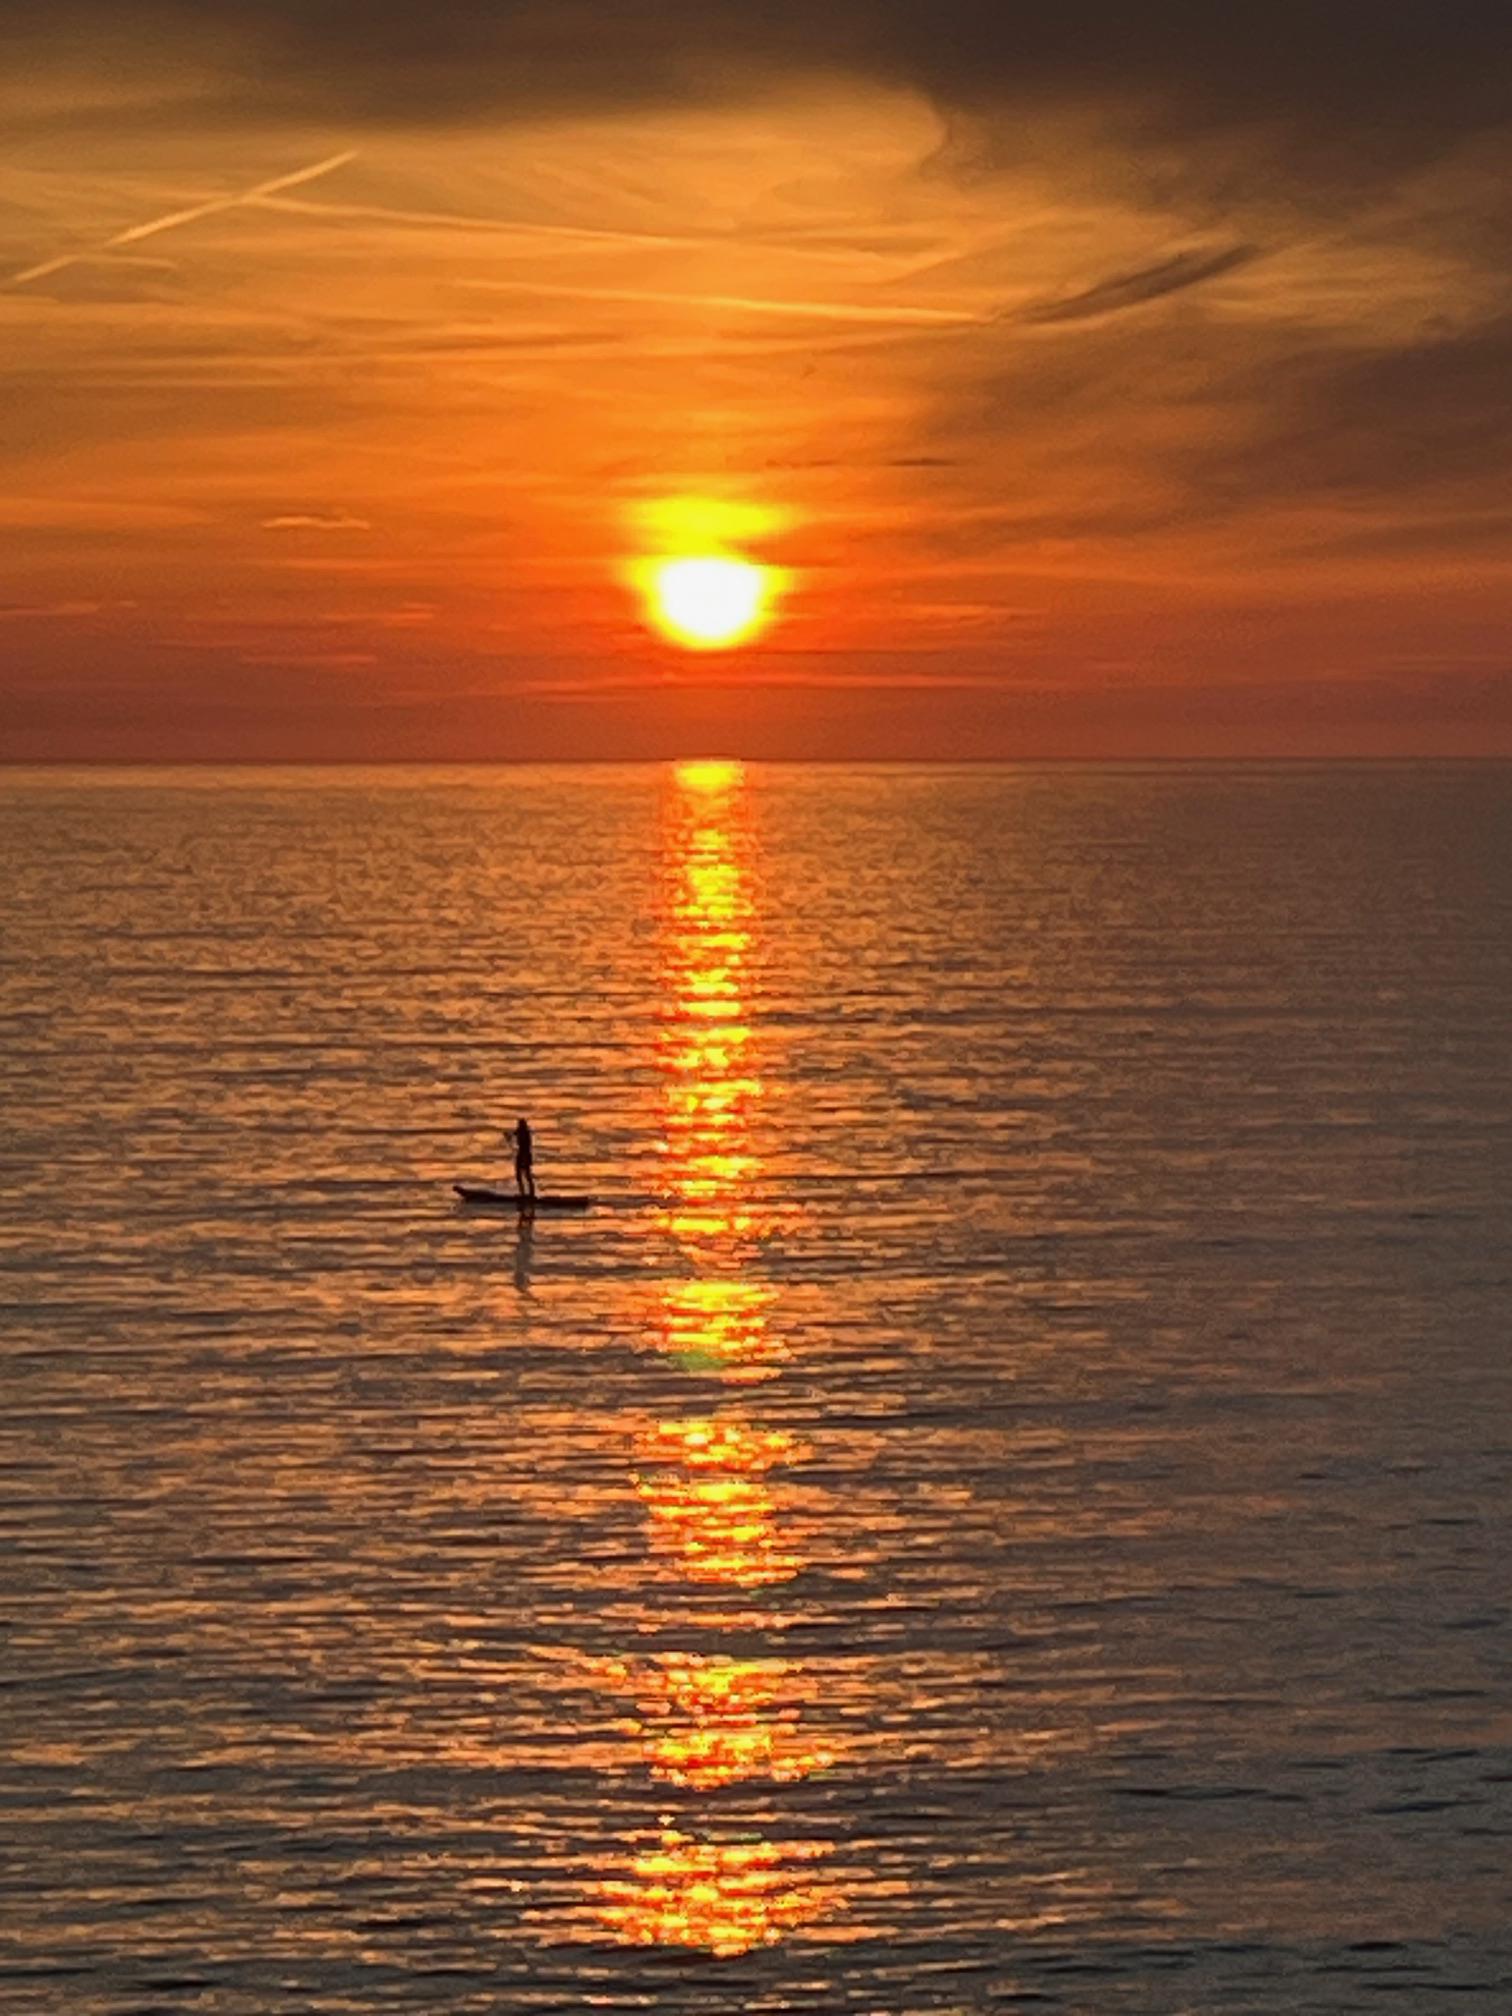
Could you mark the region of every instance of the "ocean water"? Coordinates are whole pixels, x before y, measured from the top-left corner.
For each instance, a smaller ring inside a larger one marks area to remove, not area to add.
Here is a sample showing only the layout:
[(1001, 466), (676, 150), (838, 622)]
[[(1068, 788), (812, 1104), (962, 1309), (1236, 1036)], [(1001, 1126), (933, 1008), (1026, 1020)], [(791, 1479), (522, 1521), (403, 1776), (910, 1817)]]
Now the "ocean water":
[[(1256, 2012), (1512, 2010), (1512, 771), (1506, 767), (776, 768), (715, 763), (621, 769), (1, 773), (0, 1617), (0, 2009), (326, 2016), (328, 2012)], [(592, 1190), (603, 1205), (576, 1220), (461, 1210), (450, 1183), (507, 1171), (502, 1129), (529, 1114), (544, 1186)]]

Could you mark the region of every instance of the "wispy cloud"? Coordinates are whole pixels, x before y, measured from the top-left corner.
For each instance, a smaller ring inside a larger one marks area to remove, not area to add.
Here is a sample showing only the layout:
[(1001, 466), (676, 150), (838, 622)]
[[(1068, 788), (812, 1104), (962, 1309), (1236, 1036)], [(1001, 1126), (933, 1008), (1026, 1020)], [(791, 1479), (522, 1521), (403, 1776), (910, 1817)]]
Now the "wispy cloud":
[(325, 531), (371, 530), (370, 520), (345, 512), (290, 512), (263, 519), (260, 526), (265, 530), (297, 530)]
[(876, 663), (861, 652), (851, 653), (846, 664), (827, 661), (822, 654), (800, 659), (792, 654), (750, 654), (714, 667), (680, 673), (674, 678), (655, 666), (621, 673), (529, 677), (515, 683), (519, 694), (575, 703), (588, 703), (645, 693), (756, 688), (850, 692), (895, 691), (902, 693), (997, 691), (1002, 681), (995, 672), (966, 673), (953, 666), (949, 651), (916, 654), (937, 662), (940, 669), (897, 669)]
[(41, 72), (90, 62), (155, 107), (164, 95), (154, 76), (169, 49), (220, 119), (359, 118), (389, 129), (488, 120), (491, 134), (521, 118), (536, 128), (550, 119), (739, 98), (775, 78), (853, 75), (966, 115), (970, 146), (988, 158), (1022, 148), (1025, 118), (1041, 107), (1098, 113), (1125, 141), (1100, 164), (1127, 185), (1132, 148), (1182, 149), (1181, 171), (1219, 193), (1232, 191), (1235, 160), (1263, 161), (1270, 186), (1381, 184), (1472, 134), (1506, 124), (1512, 16), (1504, 6), (1458, 6), (1428, 21), (1421, 0), (1376, 0), (1365, 36), (1358, 8), (1242, 4), (1194, 9), (1186, 0), (1086, 0), (1072, 8), (1029, 9), (961, 0), (844, 0), (699, 1), (633, 0), (579, 10), (454, 0), (368, 0), (360, 7), (294, 0), (156, 0), (136, 34), (117, 35), (122, 0), (78, 0), (42, 8), (33, 0), (0, 0), (0, 36), (20, 42), (24, 66)]
[(852, 323), (878, 323), (925, 328), (985, 326), (987, 318), (971, 310), (860, 302), (838, 302), (693, 292), (563, 285), (545, 279), (538, 281), (476, 281), (470, 284), (485, 291), (651, 306), (665, 305)]
[(83, 618), (97, 615), (112, 607), (118, 608), (135, 606), (129, 603), (108, 604), (98, 601), (78, 599), (46, 603), (22, 604), (0, 604), (0, 621), (27, 619), (66, 619)]
[(1052, 324), (1085, 320), (1126, 311), (1215, 278), (1261, 257), (1258, 246), (1240, 244), (1216, 250), (1184, 250), (1166, 259), (1130, 273), (1113, 276), (1070, 296), (1042, 301), (1020, 311), (1017, 319), (1030, 324)]
[[(5, 550), (0, 690), (57, 688), (58, 717), (26, 746), (117, 750), (86, 698), (97, 678), (131, 693), (144, 749), (651, 750), (657, 736), (756, 732), (761, 747), (801, 749), (807, 721), (828, 749), (1017, 747), (1013, 723), (978, 732), (998, 690), (1042, 680), (1024, 732), (1075, 744), (1081, 690), (1150, 682), (1206, 688), (1245, 665), (1336, 664), (1363, 676), (1376, 650), (1491, 648), (1512, 606), (1504, 476), (1512, 437), (1502, 156), (1489, 150), (1351, 185), (1325, 218), (1246, 122), (1181, 143), (1182, 103), (1131, 136), (1128, 106), (1088, 102), (1074, 80), (998, 121), (984, 91), (959, 108), (897, 73), (794, 85), (763, 69), (750, 98), (536, 100), (511, 70), (501, 81), (530, 117), (417, 116), (408, 91), (436, 81), (415, 43), (393, 67), (393, 113), (363, 138), (362, 48), (343, 53), (332, 98), (307, 97), (299, 124), (252, 94), (289, 52), (272, 41), (211, 101), (158, 31), (141, 43), (186, 89), (156, 115), (75, 127), (64, 84), (46, 100), (0, 248), (0, 543)], [(687, 664), (644, 645), (627, 580), (644, 503), (681, 495), (771, 506), (783, 528), (752, 543), (793, 578), (781, 625), (760, 652)], [(1023, 11), (941, 0), (986, 40), (1034, 33)], [(542, 12), (436, 0), (439, 17), (499, 33)], [(300, 0), (225, 0), (252, 17), (312, 14)], [(1160, 716), (1181, 748), (1201, 740), (1176, 697)], [(141, 605), (129, 618), (90, 604), (118, 591)], [(1151, 15), (1122, 23), (1134, 64)], [(237, 690), (244, 716), (207, 715)]]
[(285, 668), (327, 670), (355, 669), (375, 665), (378, 661), (374, 654), (361, 651), (292, 651), (241, 655), (240, 662), (253, 668)]
[(265, 191), (244, 200), (261, 210), (319, 220), (341, 220), (407, 227), (427, 232), (439, 229), (516, 241), (533, 246), (554, 243), (567, 247), (598, 248), (623, 247), (654, 251), (722, 248), (737, 242), (743, 254), (764, 247), (790, 256), (849, 266), (860, 260), (880, 260), (881, 256), (864, 246), (827, 246), (708, 231), (675, 231), (659, 232), (488, 217), (450, 211), (403, 208), (354, 202), (310, 201), (271, 195)]

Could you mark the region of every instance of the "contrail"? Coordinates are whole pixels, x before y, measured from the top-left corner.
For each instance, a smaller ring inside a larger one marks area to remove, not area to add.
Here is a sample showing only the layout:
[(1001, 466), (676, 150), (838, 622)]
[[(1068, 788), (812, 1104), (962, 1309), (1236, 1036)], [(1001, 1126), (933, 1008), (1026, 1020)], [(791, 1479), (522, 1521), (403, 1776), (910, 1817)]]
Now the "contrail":
[(840, 322), (870, 322), (927, 327), (952, 326), (986, 326), (981, 316), (964, 310), (861, 303), (850, 303), (571, 285), (531, 281), (474, 280), (466, 284), (488, 292), (518, 293), (565, 299), (681, 306), (793, 317), (809, 317)]
[[(345, 218), (421, 226), (432, 225), (485, 235), (597, 245), (627, 245), (654, 249), (727, 248), (732, 242), (729, 233), (666, 233), (491, 218), (441, 211), (410, 210), (378, 205), (337, 202), (273, 201), (257, 197), (258, 206), (281, 213), (327, 218)], [(816, 248), (759, 238), (741, 238), (740, 249), (771, 250), (785, 255), (853, 264), (857, 259), (880, 261), (883, 256), (862, 248)]]
[(350, 150), (229, 196), (215, 198), (164, 215), (122, 231), (84, 251), (72, 252), (46, 260), (13, 274), (5, 284), (18, 287), (49, 276), (81, 262), (203, 218), (245, 206), (326, 175), (356, 158), (356, 150)]

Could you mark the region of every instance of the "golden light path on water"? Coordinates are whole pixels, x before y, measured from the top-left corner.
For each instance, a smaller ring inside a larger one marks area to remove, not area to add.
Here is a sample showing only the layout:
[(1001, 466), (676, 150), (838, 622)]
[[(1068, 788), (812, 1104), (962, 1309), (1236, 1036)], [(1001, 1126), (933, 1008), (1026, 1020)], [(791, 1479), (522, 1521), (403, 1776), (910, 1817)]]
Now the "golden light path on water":
[[(10, 774), (0, 804), (9, 895), (0, 1051), (12, 1058), (0, 1249), (0, 1535), (7, 1581), (0, 1794), (14, 1848), (0, 1872), (0, 2013), (74, 2016), (187, 2007), (232, 2016), (962, 2016), (989, 2008), (1145, 2016), (1512, 2008), (1505, 1844), (1512, 1831), (1505, 1675), (1512, 1360), (1505, 1348), (1512, 1195), (1490, 1096), (1507, 1081), (1512, 777), (1418, 766), (804, 769), (761, 769)], [(499, 1126), (536, 1115), (543, 1177), (606, 1197), (582, 1219), (453, 1211), (452, 1182), (498, 1171)]]
[[(635, 1484), (646, 1514), (649, 1567), (664, 1595), (725, 1590), (747, 1604), (768, 1600), (805, 1568), (801, 1540), (783, 1519), (779, 1473), (804, 1453), (791, 1435), (749, 1416), (753, 1389), (781, 1376), (787, 1348), (768, 1326), (770, 1291), (747, 1270), (771, 1215), (755, 1200), (761, 1165), (752, 1143), (752, 1120), (764, 1090), (747, 1003), (747, 974), (759, 926), (743, 770), (736, 763), (694, 763), (679, 767), (666, 838), (663, 976), (665, 1111), (664, 1223), (682, 1270), (664, 1286), (657, 1344), (710, 1391), (703, 1409), (647, 1425), (634, 1452)], [(624, 1943), (699, 1948), (727, 1957), (768, 1943), (837, 1909), (838, 1899), (822, 1873), (831, 1843), (792, 1839), (696, 1810), (663, 1823), (602, 1892), (601, 1919)], [(833, 1755), (801, 1727), (802, 1670), (788, 1659), (735, 1657), (711, 1645), (622, 1664), (615, 1680), (634, 1701), (641, 1750), (650, 1781), (695, 1794), (780, 1786), (825, 1768)]]

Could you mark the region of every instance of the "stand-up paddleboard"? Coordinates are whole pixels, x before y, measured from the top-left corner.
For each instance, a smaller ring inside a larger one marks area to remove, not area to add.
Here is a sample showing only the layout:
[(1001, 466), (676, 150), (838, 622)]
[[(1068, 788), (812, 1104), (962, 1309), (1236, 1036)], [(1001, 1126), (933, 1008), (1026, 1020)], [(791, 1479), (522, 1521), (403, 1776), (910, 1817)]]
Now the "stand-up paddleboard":
[(464, 1204), (516, 1207), (522, 1211), (554, 1211), (561, 1212), (586, 1211), (597, 1201), (592, 1195), (573, 1193), (539, 1193), (532, 1197), (519, 1195), (513, 1190), (500, 1189), (486, 1185), (458, 1183), (453, 1185), (455, 1193)]

